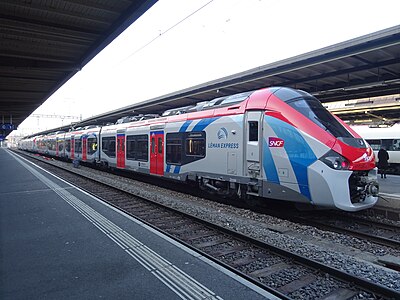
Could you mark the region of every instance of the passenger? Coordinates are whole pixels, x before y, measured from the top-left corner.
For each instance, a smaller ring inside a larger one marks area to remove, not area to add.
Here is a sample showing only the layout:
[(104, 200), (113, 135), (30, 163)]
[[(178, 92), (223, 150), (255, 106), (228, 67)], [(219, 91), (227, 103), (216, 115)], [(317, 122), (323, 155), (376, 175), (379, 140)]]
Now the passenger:
[(378, 167), (380, 171), (381, 177), (382, 178), (386, 178), (386, 174), (388, 166), (389, 155), (388, 153), (383, 146), (382, 146), (378, 153)]

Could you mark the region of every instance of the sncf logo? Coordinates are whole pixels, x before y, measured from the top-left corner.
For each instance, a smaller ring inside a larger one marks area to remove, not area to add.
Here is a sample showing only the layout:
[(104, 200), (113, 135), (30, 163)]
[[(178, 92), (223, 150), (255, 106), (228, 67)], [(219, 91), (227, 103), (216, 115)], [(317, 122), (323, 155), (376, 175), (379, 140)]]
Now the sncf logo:
[(269, 147), (283, 147), (284, 145), (284, 140), (276, 137), (269, 137)]
[(371, 156), (366, 153), (364, 153), (361, 158), (366, 162), (369, 162), (372, 158), (372, 156)]

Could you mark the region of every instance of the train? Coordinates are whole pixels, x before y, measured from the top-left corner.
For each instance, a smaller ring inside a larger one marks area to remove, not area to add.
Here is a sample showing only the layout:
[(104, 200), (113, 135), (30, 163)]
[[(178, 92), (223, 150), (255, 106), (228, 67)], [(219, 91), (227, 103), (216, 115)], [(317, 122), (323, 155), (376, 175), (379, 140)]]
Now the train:
[(365, 139), (374, 151), (376, 159), (377, 161), (377, 155), (378, 151), (382, 148), (386, 149), (389, 155), (389, 166), (387, 172), (396, 175), (400, 175), (400, 124), (393, 124), (395, 125), (382, 127), (378, 126), (373, 127), (365, 125), (352, 126), (353, 129)]
[(312, 208), (357, 211), (373, 207), (378, 199), (379, 188), (373, 150), (365, 140), (345, 123), (325, 109), (320, 101), (307, 92), (285, 87), (270, 87), (218, 98), (190, 106), (167, 110), (161, 115), (138, 115), (121, 118), (114, 124), (100, 126), (96, 125), (43, 135), (30, 136), (20, 141), (20, 149), (76, 161), (160, 177), (196, 185), (200, 189), (216, 195), (247, 201), (260, 201), (267, 204), (268, 199), (305, 204)]

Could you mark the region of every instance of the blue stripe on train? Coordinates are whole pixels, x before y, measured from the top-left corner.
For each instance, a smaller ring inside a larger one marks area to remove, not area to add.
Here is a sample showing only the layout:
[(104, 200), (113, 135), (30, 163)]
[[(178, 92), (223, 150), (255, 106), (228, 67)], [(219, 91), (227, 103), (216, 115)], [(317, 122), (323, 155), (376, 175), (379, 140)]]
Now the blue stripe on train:
[(182, 166), (175, 166), (174, 172), (172, 173), (176, 174), (179, 174), (181, 167)]
[(192, 130), (192, 132), (195, 132), (202, 131), (209, 125), (213, 122), (219, 119), (221, 117), (216, 117), (212, 118), (208, 118), (200, 120), (194, 127)]
[(193, 121), (194, 120), (187, 120), (189, 121), (185, 121), (185, 122), (181, 127), (179, 131), (180, 132), (186, 132), (186, 131), (189, 126)]
[[(167, 164), (166, 171), (164, 172), (169, 173), (179, 174), (181, 166), (175, 165), (173, 165)], [(173, 172), (172, 170), (173, 168)]]
[(263, 150), (264, 148), (263, 155), (263, 167), (266, 174), (267, 180), (274, 183), (280, 184), (279, 178), (275, 164), (272, 155), (267, 142), (263, 138)]
[[(198, 131), (202, 131), (209, 125), (216, 120), (220, 118), (221, 117), (213, 117), (215, 118), (210, 118), (202, 119), (195, 125), (191, 131), (194, 132)], [(185, 132), (193, 121), (194, 120), (188, 120), (187, 122), (186, 120), (179, 130), (179, 132)], [(182, 166), (175, 166), (175, 168), (173, 172), (175, 174), (179, 174), (181, 167)], [(171, 170), (171, 166), (169, 165), (167, 165), (166, 171), (168, 174)]]
[(296, 128), (281, 120), (267, 116), (266, 121), (274, 131), (278, 137), (284, 140), (284, 148), (287, 154), (296, 177), (300, 191), (303, 195), (311, 200), (307, 171), (308, 167), (317, 160), (317, 158), (311, 148), (303, 137)]

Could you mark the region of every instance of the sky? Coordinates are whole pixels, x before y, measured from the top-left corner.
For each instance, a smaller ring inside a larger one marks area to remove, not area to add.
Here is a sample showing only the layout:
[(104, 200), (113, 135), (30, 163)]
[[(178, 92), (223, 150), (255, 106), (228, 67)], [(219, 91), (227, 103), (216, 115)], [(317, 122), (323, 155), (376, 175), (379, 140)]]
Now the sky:
[[(33, 114), (64, 116), (72, 116), (83, 119), (200, 84), (335, 44), (399, 24), (400, 0), (383, 0), (379, 1), (363, 0), (343, 1), (295, 0), (160, 0), (126, 30), (38, 108)], [(55, 118), (29, 117), (11, 135), (26, 135), (64, 125), (76, 120), (59, 117)]]

